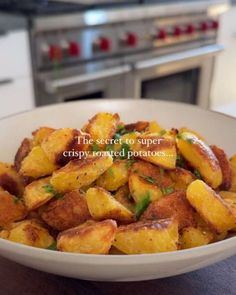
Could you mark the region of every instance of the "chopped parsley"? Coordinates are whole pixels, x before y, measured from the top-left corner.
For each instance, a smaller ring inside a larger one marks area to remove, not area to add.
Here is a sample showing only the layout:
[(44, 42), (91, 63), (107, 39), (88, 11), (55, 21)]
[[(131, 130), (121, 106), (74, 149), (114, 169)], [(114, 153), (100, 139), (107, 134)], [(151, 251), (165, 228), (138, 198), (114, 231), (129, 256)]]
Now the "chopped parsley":
[(57, 246), (56, 242), (53, 242), (50, 246), (45, 249), (56, 251), (57, 250)]
[(126, 165), (127, 170), (128, 169), (134, 164), (135, 160), (133, 159), (128, 159)]
[(197, 169), (194, 169), (193, 173), (198, 179), (202, 179), (202, 177), (200, 173)]
[(106, 145), (106, 151), (111, 152), (115, 151), (114, 150), (114, 145), (113, 144), (110, 144)]
[(114, 177), (114, 174), (112, 168), (110, 167), (107, 171), (108, 175), (112, 177)]
[(176, 162), (176, 166), (179, 167), (183, 168), (185, 166), (185, 162), (182, 156), (178, 154), (177, 157)]
[(46, 193), (50, 193), (53, 194), (56, 199), (61, 199), (65, 196), (61, 193), (56, 192), (52, 185), (50, 184), (46, 184), (48, 185), (44, 185), (43, 187)]
[(121, 148), (121, 156), (122, 154), (121, 159), (128, 159), (128, 154), (130, 150), (130, 146), (126, 143), (122, 143)]
[(144, 212), (147, 208), (149, 205), (151, 201), (151, 197), (149, 192), (147, 192), (141, 200), (136, 204), (135, 209), (135, 214), (137, 219), (139, 219)]
[(165, 195), (172, 194), (170, 193), (174, 192), (174, 188), (170, 187), (163, 187), (162, 189), (162, 193)]
[(153, 177), (149, 176), (142, 175), (141, 177), (148, 182), (152, 184), (156, 184), (156, 181)]
[(183, 139), (182, 136), (181, 132), (180, 134), (179, 132), (176, 136), (177, 139)]
[(187, 138), (184, 140), (190, 144), (193, 144), (194, 143), (194, 139), (192, 138)]
[(93, 152), (97, 152), (101, 150), (100, 149), (97, 143), (93, 143), (92, 146), (92, 150)]
[(165, 135), (166, 133), (166, 129), (165, 131), (164, 129), (160, 131), (159, 134), (161, 136)]
[(125, 134), (126, 132), (127, 134), (127, 131), (125, 127), (125, 125), (118, 125), (117, 128), (116, 134), (119, 134), (120, 136)]

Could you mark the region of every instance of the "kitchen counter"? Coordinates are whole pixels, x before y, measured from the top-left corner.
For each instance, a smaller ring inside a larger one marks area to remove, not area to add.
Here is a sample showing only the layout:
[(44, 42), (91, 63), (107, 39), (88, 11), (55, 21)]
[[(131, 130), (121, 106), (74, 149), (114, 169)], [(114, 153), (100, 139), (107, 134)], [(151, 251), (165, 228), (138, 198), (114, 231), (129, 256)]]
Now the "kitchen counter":
[(204, 294), (209, 295), (235, 295), (236, 283), (235, 279), (236, 275), (236, 256), (211, 266), (191, 273), (169, 278), (142, 282), (118, 283), (92, 282), (65, 278), (45, 273), (28, 268), (2, 258), (0, 258), (0, 282), (2, 295), (41, 295), (45, 294), (50, 295), (73, 295), (77, 294), (82, 295), (127, 295), (131, 294), (140, 295), (150, 295), (155, 294), (162, 295), (200, 295)]

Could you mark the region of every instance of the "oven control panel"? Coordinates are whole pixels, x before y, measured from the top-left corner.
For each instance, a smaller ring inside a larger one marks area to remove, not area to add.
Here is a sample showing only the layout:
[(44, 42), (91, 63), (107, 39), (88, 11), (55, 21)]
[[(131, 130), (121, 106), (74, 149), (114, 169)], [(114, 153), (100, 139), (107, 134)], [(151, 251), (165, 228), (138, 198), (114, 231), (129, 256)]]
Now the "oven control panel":
[(119, 23), (95, 27), (79, 28), (74, 28), (62, 30), (37, 33), (35, 51), (37, 66), (40, 68), (49, 67), (55, 65), (73, 65), (77, 62), (81, 62), (109, 57), (121, 57), (125, 55), (148, 50), (156, 50), (159, 48), (174, 46), (188, 42), (199, 42), (210, 39), (216, 40), (219, 24), (218, 19), (210, 18), (206, 15), (195, 15), (191, 16), (166, 18), (161, 19), (141, 20), (123, 23)]

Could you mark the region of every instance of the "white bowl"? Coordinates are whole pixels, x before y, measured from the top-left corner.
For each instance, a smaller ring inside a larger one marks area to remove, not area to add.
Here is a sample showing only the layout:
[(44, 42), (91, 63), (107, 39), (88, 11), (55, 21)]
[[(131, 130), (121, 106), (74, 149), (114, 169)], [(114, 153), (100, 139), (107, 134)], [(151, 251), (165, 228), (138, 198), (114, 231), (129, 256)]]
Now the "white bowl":
[[(236, 139), (235, 135), (236, 119), (214, 112), (203, 110), (197, 107), (183, 104), (149, 100), (91, 100), (45, 107), (0, 120), (0, 128), (1, 150), (0, 161), (11, 161), (23, 137), (30, 136), (31, 131), (41, 126), (62, 127), (80, 127), (94, 114), (101, 111), (118, 112), (124, 122), (132, 122), (138, 120), (156, 120), (167, 128), (187, 126), (200, 132), (210, 143), (214, 143), (224, 148), (229, 156), (236, 152)], [(0, 239), (0, 255), (30, 267), (47, 272), (70, 277), (89, 280), (116, 281), (133, 281), (153, 279), (166, 277), (188, 272), (204, 267), (236, 254), (236, 236), (216, 243), (191, 249), (165, 253), (123, 256), (115, 255), (110, 256), (64, 253), (30, 247)]]

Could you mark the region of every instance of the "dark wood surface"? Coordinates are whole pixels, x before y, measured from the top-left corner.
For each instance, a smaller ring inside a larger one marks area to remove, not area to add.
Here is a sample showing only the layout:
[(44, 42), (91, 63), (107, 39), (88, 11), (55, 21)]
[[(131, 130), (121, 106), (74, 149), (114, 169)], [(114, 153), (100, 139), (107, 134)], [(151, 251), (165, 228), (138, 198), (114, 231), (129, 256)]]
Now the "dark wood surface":
[(28, 268), (2, 258), (0, 258), (0, 295), (78, 295), (76, 294), (86, 295), (139, 295), (143, 294), (148, 295), (201, 295), (236, 295), (236, 256), (212, 266), (190, 273), (170, 278), (148, 281), (123, 283), (93, 282), (71, 279), (57, 276), (45, 273)]

